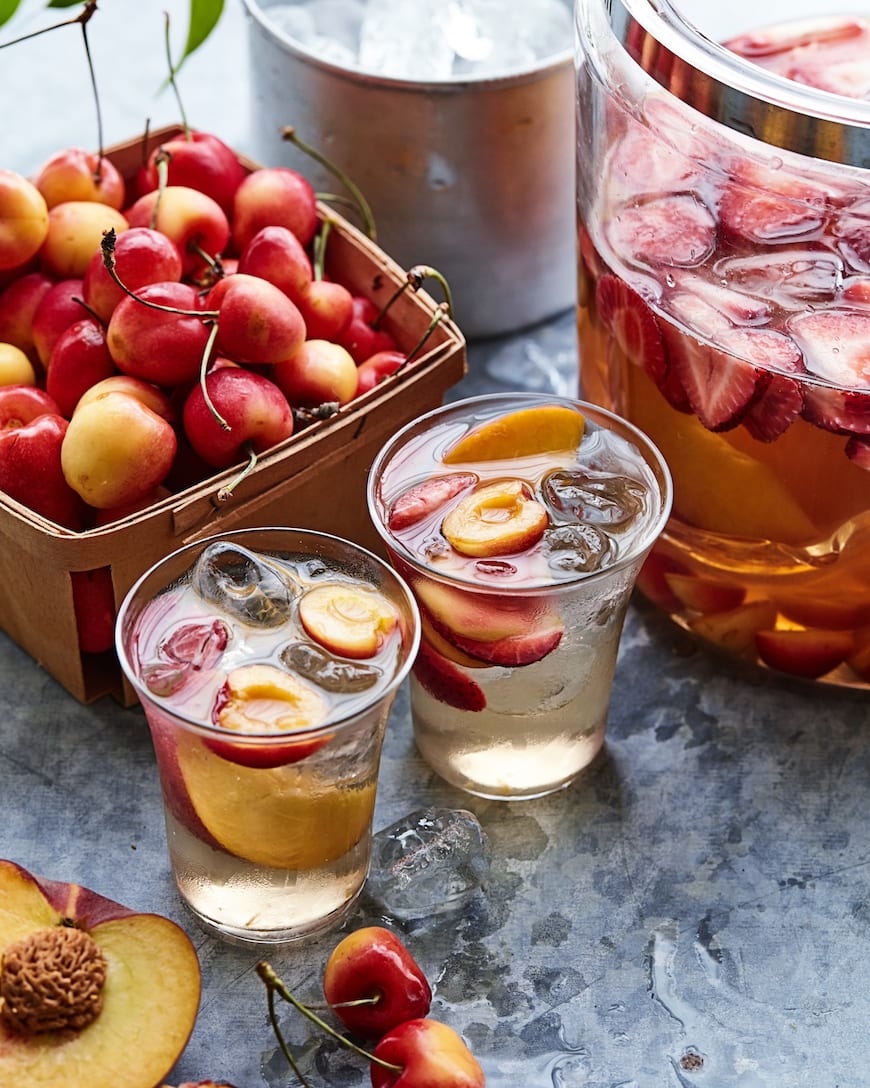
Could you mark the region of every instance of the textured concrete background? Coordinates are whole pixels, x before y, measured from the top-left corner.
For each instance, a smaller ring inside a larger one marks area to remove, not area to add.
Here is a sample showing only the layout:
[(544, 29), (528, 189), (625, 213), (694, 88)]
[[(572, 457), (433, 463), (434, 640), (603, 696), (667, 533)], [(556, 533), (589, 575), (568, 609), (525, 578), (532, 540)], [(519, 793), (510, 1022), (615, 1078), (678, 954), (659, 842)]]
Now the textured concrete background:
[[(375, 827), (428, 804), (472, 809), (491, 838), (493, 859), (490, 888), (460, 913), (401, 927), (436, 987), (435, 1013), (465, 1033), (494, 1088), (860, 1088), (868, 1083), (868, 787), (868, 699), (853, 693), (787, 682), (727, 662), (700, 648), (639, 601), (629, 614), (618, 667), (606, 750), (584, 779), (555, 797), (509, 806), (470, 799), (440, 783), (417, 757), (410, 735), (406, 692), (400, 692), (388, 732)], [(159, 790), (150, 741), (142, 714), (107, 701), (80, 707), (14, 645), (0, 634), (0, 853), (47, 877), (80, 882), (137, 909), (162, 912), (188, 929), (202, 958), (204, 985), (200, 1020), (171, 1081), (224, 1077), (240, 1088), (295, 1084), (272, 1038), (254, 952), (227, 946), (202, 933), (179, 904), (168, 872)], [(95, 145), (93, 113), (77, 40), (67, 31), (0, 53), (0, 164), (29, 171), (60, 145)], [(186, 5), (103, 0), (91, 32), (103, 97), (107, 144), (178, 116), (170, 95), (154, 96), (162, 75), (162, 11), (168, 7), (180, 37)], [(190, 121), (247, 150), (245, 25), (239, 2), (230, 0), (219, 32), (185, 71), (183, 84)], [(521, 385), (568, 388), (574, 365), (572, 318), (568, 315), (528, 334), (473, 347), (470, 375), (451, 396)], [(286, 1034), (313, 1065), (312, 1083), (352, 1087), (369, 1083), (367, 1070), (286, 1014)], [(302, 997), (317, 998), (320, 972), (334, 936), (269, 956), (277, 971)], [(348, 926), (377, 917), (363, 903)]]

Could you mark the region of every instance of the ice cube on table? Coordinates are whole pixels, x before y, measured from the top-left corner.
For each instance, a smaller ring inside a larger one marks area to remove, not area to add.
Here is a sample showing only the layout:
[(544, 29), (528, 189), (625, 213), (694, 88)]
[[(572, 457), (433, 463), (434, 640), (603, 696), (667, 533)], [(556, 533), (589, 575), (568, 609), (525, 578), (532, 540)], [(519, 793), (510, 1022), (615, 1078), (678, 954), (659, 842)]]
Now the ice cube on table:
[(366, 890), (367, 897), (389, 915), (401, 920), (409, 920), (459, 909), (486, 886), (490, 863), (490, 849), (487, 837), (476, 817), (469, 811), (430, 807), (414, 811), (373, 836), (372, 860)]
[(264, 558), (239, 545), (219, 541), (210, 545), (200, 554), (192, 573), (192, 586), (203, 599), (217, 606), (227, 614), (253, 626), (273, 627), (282, 623), (289, 617), (298, 588), (289, 576), (283, 573)]

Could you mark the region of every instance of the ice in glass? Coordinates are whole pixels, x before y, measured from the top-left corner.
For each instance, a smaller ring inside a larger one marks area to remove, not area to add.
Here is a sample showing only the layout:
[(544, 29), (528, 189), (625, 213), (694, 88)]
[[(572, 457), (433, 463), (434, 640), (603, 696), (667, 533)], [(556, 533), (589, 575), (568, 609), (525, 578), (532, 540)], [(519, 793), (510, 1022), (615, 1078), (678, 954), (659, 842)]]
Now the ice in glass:
[(245, 530), (184, 547), (147, 572), (126, 598), (118, 618), (118, 648), (122, 664), (145, 709), (154, 744), (163, 791), (168, 846), (173, 871), (181, 896), (204, 923), (230, 938), (274, 943), (304, 936), (337, 923), (361, 892), (367, 872), (380, 752), (390, 704), (417, 648), (418, 628), (414, 599), (388, 566), (369, 553), (335, 537), (293, 529)]
[[(870, 681), (870, 170), (848, 157), (855, 142), (870, 132), (870, 19), (831, 15), (729, 36), (722, 49), (706, 46), (700, 55), (716, 78), (705, 83), (638, 23), (630, 26), (621, 52), (600, 20), (598, 0), (579, 0), (579, 19), (597, 32), (580, 36), (587, 50), (578, 67), (579, 334), (582, 395), (630, 419), (660, 447), (674, 476), (674, 515), (639, 578), (639, 586), (683, 624), (725, 649), (792, 674), (862, 687)], [(771, 101), (788, 107), (794, 95), (814, 95), (827, 128), (802, 109), (776, 112), (760, 98), (744, 132), (713, 119), (723, 83), (732, 76), (738, 100), (752, 71)], [(812, 131), (819, 154), (799, 154), (788, 146)], [(709, 97), (684, 102), (701, 85)], [(722, 17), (711, 5), (697, 19)], [(854, 114), (864, 125), (837, 122)]]
[(570, 783), (601, 749), (621, 629), (637, 570), (666, 519), (670, 498), (669, 476), (659, 454), (642, 434), (609, 413), (569, 399), (528, 394), (507, 394), (470, 398), (432, 412), (400, 431), (378, 454), (370, 476), (368, 505), (395, 567), (412, 588), (421, 612), (421, 646), (410, 680), (415, 739), (424, 758), (446, 781), (480, 796), (511, 799), (543, 795)]

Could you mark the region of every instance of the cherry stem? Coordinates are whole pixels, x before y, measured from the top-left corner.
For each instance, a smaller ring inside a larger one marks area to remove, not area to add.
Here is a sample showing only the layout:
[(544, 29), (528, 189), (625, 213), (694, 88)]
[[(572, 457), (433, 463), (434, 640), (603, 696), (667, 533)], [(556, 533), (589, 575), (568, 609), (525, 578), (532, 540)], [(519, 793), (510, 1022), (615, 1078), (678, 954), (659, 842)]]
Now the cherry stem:
[(218, 325), (216, 321), (210, 327), (209, 335), (203, 351), (200, 367), (199, 383), (204, 400), (211, 414), (221, 429), (227, 432), (231, 431), (231, 426), (222, 415), (214, 404), (209, 394), (206, 381), (208, 365), (218, 332)]
[[(447, 316), (452, 316), (453, 310), (452, 297), (448, 283), (445, 277), (435, 269), (429, 266), (418, 265), (411, 268), (406, 274), (406, 279), (387, 300), (376, 317), (371, 323), (371, 327), (377, 330), (383, 317), (399, 297), (409, 288), (416, 292), (420, 290), (425, 279), (431, 276), (440, 283), (444, 292), (447, 309)], [(428, 336), (431, 329), (425, 334)]]
[(187, 139), (191, 140), (191, 134), (183, 104), (176, 81), (177, 69), (172, 60), (170, 36), (170, 18), (169, 13), (165, 11), (165, 32), (164, 37), (167, 63), (169, 71), (168, 81), (172, 88), (179, 111), (182, 125)]
[(448, 315), (448, 310), (447, 303), (442, 302), (438, 305), (428, 326), (420, 340), (408, 354), (405, 361), (402, 366), (407, 365), (413, 358), (417, 356), (437, 326), (444, 317)]
[(284, 1038), (277, 1020), (275, 1009), (274, 996), (274, 987), (267, 986), (267, 999), (269, 1019), (274, 1033), (281, 1050), (300, 1082), (303, 1088), (311, 1088), (310, 1083), (304, 1075)]
[(274, 991), (298, 1011), (332, 1038), (372, 1063), (392, 1072), (399, 1074), (403, 1071), (403, 1067), (387, 1062), (362, 1048), (334, 1029), (307, 1006), (301, 1003), (290, 991), (266, 961), (260, 961), (255, 969), (269, 992)]
[(86, 312), (101, 328), (105, 329), (107, 325), (106, 321), (82, 298), (78, 296), (73, 296), (71, 300), (81, 306)]
[[(249, 476), (256, 466), (258, 462), (258, 458), (256, 452), (251, 444), (247, 443), (244, 447), (248, 457), (248, 462), (244, 468), (231, 482), (219, 489), (217, 496), (217, 500), (222, 503), (228, 501), (232, 496), (234, 489)], [(228, 430), (232, 428), (227, 427)]]
[(0, 48), (14, 45), (68, 25), (80, 24), (84, 26), (97, 10), (97, 0), (86, 0), (83, 10), (75, 17), (29, 33), (12, 40), (0, 44)]
[(374, 217), (370, 206), (362, 192), (349, 176), (323, 154), (302, 140), (297, 134), (294, 126), (285, 126), (281, 131), (282, 138), (293, 144), (312, 158), (336, 177), (349, 191), (363, 220), (365, 232), (371, 240), (376, 240), (376, 229)]
[(200, 318), (205, 322), (210, 321), (216, 322), (219, 316), (219, 310), (191, 310), (157, 303), (147, 299), (143, 299), (132, 290), (126, 286), (116, 271), (114, 255), (116, 238), (116, 233), (113, 227), (103, 233), (101, 244), (103, 263), (114, 282), (129, 296), (143, 305), (159, 311), (185, 316)]
[(322, 280), (324, 275), (325, 263), (325, 257), (327, 242), (332, 229), (335, 225), (335, 220), (325, 216), (322, 222), (320, 229), (314, 241), (313, 258), (313, 272), (315, 280)]

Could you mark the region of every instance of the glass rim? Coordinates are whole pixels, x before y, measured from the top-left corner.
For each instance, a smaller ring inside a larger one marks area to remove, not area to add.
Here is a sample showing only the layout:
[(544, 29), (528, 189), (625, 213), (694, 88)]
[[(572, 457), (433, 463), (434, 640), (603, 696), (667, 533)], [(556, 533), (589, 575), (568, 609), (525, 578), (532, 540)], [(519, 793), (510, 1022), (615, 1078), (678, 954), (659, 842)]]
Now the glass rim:
[[(182, 726), (190, 731), (223, 744), (252, 750), (291, 743), (295, 738), (301, 742), (345, 731), (388, 697), (393, 696), (412, 668), (419, 646), (421, 635), (419, 607), (406, 582), (385, 560), (361, 545), (328, 532), (289, 526), (267, 525), (224, 530), (182, 545), (156, 561), (136, 579), (124, 596), (117, 614), (114, 637), (116, 653), (123, 672), (141, 701), (147, 701), (158, 707)], [(351, 713), (330, 718), (316, 725), (287, 732), (257, 733), (235, 733), (180, 712), (168, 699), (151, 692), (136, 673), (125, 644), (125, 622), (134, 623), (140, 613), (131, 616), (137, 594), (143, 585), (163, 567), (185, 554), (200, 551), (213, 542), (268, 533), (289, 533), (305, 538), (323, 540), (350, 549), (392, 579), (401, 591), (412, 623), (406, 627), (407, 652), (394, 674), (371, 701), (361, 703)]]
[[(430, 410), (403, 426), (384, 445), (373, 460), (367, 483), (367, 498), (370, 516), (377, 531), (387, 546), (394, 550), (404, 563), (419, 573), (452, 586), (492, 595), (529, 596), (556, 595), (603, 581), (635, 562), (650, 549), (667, 524), (673, 501), (673, 479), (665, 458), (654, 442), (637, 426), (616, 413), (590, 402), (557, 393), (550, 394), (527, 391), (479, 394), (447, 403)], [(655, 479), (659, 496), (659, 510), (642, 537), (642, 542), (634, 545), (614, 562), (598, 570), (521, 586), (501, 586), (433, 569), (423, 562), (390, 532), (379, 513), (378, 489), (383, 470), (411, 431), (451, 412), (499, 402), (514, 403), (519, 407), (536, 404), (557, 404), (575, 408), (590, 418), (598, 416), (624, 430), (639, 450)]]
[[(849, 166), (865, 168), (870, 158), (870, 102), (850, 98), (789, 80), (736, 55), (705, 35), (681, 13), (679, 0), (609, 0), (606, 20), (617, 42), (651, 79), (703, 114), (737, 132), (790, 151)], [(629, 49), (629, 40), (638, 25), (658, 45), (659, 49)], [(588, 35), (581, 33), (580, 14), (603, 0), (577, 0), (577, 47), (588, 40)], [(664, 62), (667, 57), (681, 61), (685, 68), (679, 75), (679, 87), (672, 86), (677, 67)], [(596, 51), (598, 42), (589, 43), (589, 51)], [(845, 18), (849, 13), (830, 12)]]

